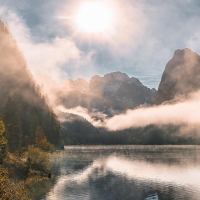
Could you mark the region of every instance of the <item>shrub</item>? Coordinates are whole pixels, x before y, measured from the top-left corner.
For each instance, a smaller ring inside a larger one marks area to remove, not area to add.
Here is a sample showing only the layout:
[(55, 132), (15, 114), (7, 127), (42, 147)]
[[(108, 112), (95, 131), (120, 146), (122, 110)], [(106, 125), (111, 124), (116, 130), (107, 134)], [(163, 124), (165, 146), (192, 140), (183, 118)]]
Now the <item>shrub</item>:
[(37, 170), (48, 172), (50, 169), (51, 168), (49, 160), (49, 154), (46, 152), (45, 152), (38, 148), (32, 147), (34, 146), (30, 146), (29, 145), (28, 150), (26, 153), (27, 160), (27, 164), (30, 165), (31, 168)]
[(3, 134), (4, 134), (5, 130), (5, 126), (2, 120), (1, 119), (0, 117), (0, 164), (2, 164), (2, 163), (5, 158), (7, 154), (7, 141)]
[(28, 199), (28, 195), (29, 193), (27, 188), (25, 187), (24, 182), (20, 182), (16, 183), (9, 178), (9, 174), (7, 169), (3, 168), (0, 165), (0, 199), (5, 200), (11, 200), (9, 199), (18, 200), (26, 200)]

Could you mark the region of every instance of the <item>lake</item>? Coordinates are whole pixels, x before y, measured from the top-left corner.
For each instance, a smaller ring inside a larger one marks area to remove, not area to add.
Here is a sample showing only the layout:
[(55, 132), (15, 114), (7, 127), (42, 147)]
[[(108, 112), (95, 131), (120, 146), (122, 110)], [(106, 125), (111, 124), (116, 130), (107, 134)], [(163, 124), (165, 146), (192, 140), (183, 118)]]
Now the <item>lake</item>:
[(143, 200), (148, 195), (157, 192), (159, 199), (164, 200), (200, 200), (200, 146), (124, 146), (119, 145), (117, 146), (66, 146), (64, 151), (60, 151), (52, 156), (53, 169), (56, 177), (49, 192), (39, 199), (50, 200), (123, 200)]

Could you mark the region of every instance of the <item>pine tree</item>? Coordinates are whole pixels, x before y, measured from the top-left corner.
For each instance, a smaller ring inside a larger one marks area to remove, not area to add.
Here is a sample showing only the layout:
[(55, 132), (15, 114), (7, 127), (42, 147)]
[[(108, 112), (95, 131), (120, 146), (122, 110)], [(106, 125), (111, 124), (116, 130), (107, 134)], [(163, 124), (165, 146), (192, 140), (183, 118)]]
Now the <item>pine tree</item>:
[(34, 112), (30, 117), (30, 123), (29, 132), (29, 136), (31, 144), (34, 144), (35, 139), (36, 135), (37, 128), (39, 125), (39, 121), (37, 116)]
[(23, 136), (22, 128), (22, 124), (19, 117), (16, 106), (15, 105), (12, 101), (10, 97), (9, 97), (6, 103), (6, 105), (3, 112), (3, 118), (5, 125), (6, 129), (6, 133), (5, 135), (8, 142), (8, 149), (10, 152), (14, 152), (19, 149), (22, 143), (22, 134)]
[(38, 147), (44, 150), (53, 150), (54, 147), (48, 142), (45, 134), (43, 128), (39, 126), (38, 128), (37, 128), (35, 141), (36, 147)]
[(52, 142), (57, 148), (62, 148), (62, 142), (63, 140), (61, 136), (61, 129), (59, 121), (58, 122), (57, 117), (53, 111), (54, 110), (50, 110), (49, 113), (49, 123), (50, 121), (49, 127), (49, 131), (51, 134), (50, 133)]
[(31, 140), (27, 134), (24, 138), (24, 143), (25, 147), (27, 147), (32, 144), (33, 144)]

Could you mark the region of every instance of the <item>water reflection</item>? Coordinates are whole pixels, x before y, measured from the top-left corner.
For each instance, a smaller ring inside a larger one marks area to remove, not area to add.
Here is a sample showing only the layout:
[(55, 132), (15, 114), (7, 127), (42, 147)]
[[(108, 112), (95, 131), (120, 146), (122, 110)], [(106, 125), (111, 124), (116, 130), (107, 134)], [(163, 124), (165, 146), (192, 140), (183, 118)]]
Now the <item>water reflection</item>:
[(53, 159), (55, 172), (59, 175), (52, 189), (43, 199), (51, 199), (55, 200), (68, 199), (125, 199), (129, 199), (140, 200), (144, 199), (146, 195), (152, 192), (157, 192), (160, 199), (166, 200), (175, 199), (200, 199), (200, 183), (198, 179), (200, 176), (200, 148), (197, 146), (140, 146), (89, 146), (87, 147), (68, 147), (64, 152), (54, 155)]

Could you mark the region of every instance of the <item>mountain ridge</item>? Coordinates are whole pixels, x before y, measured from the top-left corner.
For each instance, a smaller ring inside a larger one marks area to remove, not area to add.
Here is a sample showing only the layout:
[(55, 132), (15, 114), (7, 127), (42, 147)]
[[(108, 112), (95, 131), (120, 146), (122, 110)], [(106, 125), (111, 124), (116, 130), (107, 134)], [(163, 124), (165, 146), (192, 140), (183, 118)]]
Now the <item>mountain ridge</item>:
[[(67, 108), (71, 108), (80, 106), (90, 109), (88, 110), (95, 109), (105, 112), (109, 115), (109, 109), (120, 111), (128, 109), (132, 109), (145, 103), (150, 103), (155, 95), (156, 91), (155, 89), (151, 89), (143, 85), (138, 79), (134, 77), (130, 77), (126, 74), (118, 71), (119, 72), (113, 72), (106, 74), (102, 77), (98, 75), (94, 75), (88, 82), (83, 79), (71, 80), (67, 80), (63, 83), (60, 84), (59, 92), (55, 95), (57, 96), (56, 105), (63, 105)], [(76, 85), (78, 81), (84, 83), (78, 86)], [(70, 103), (70, 99), (72, 100)]]

